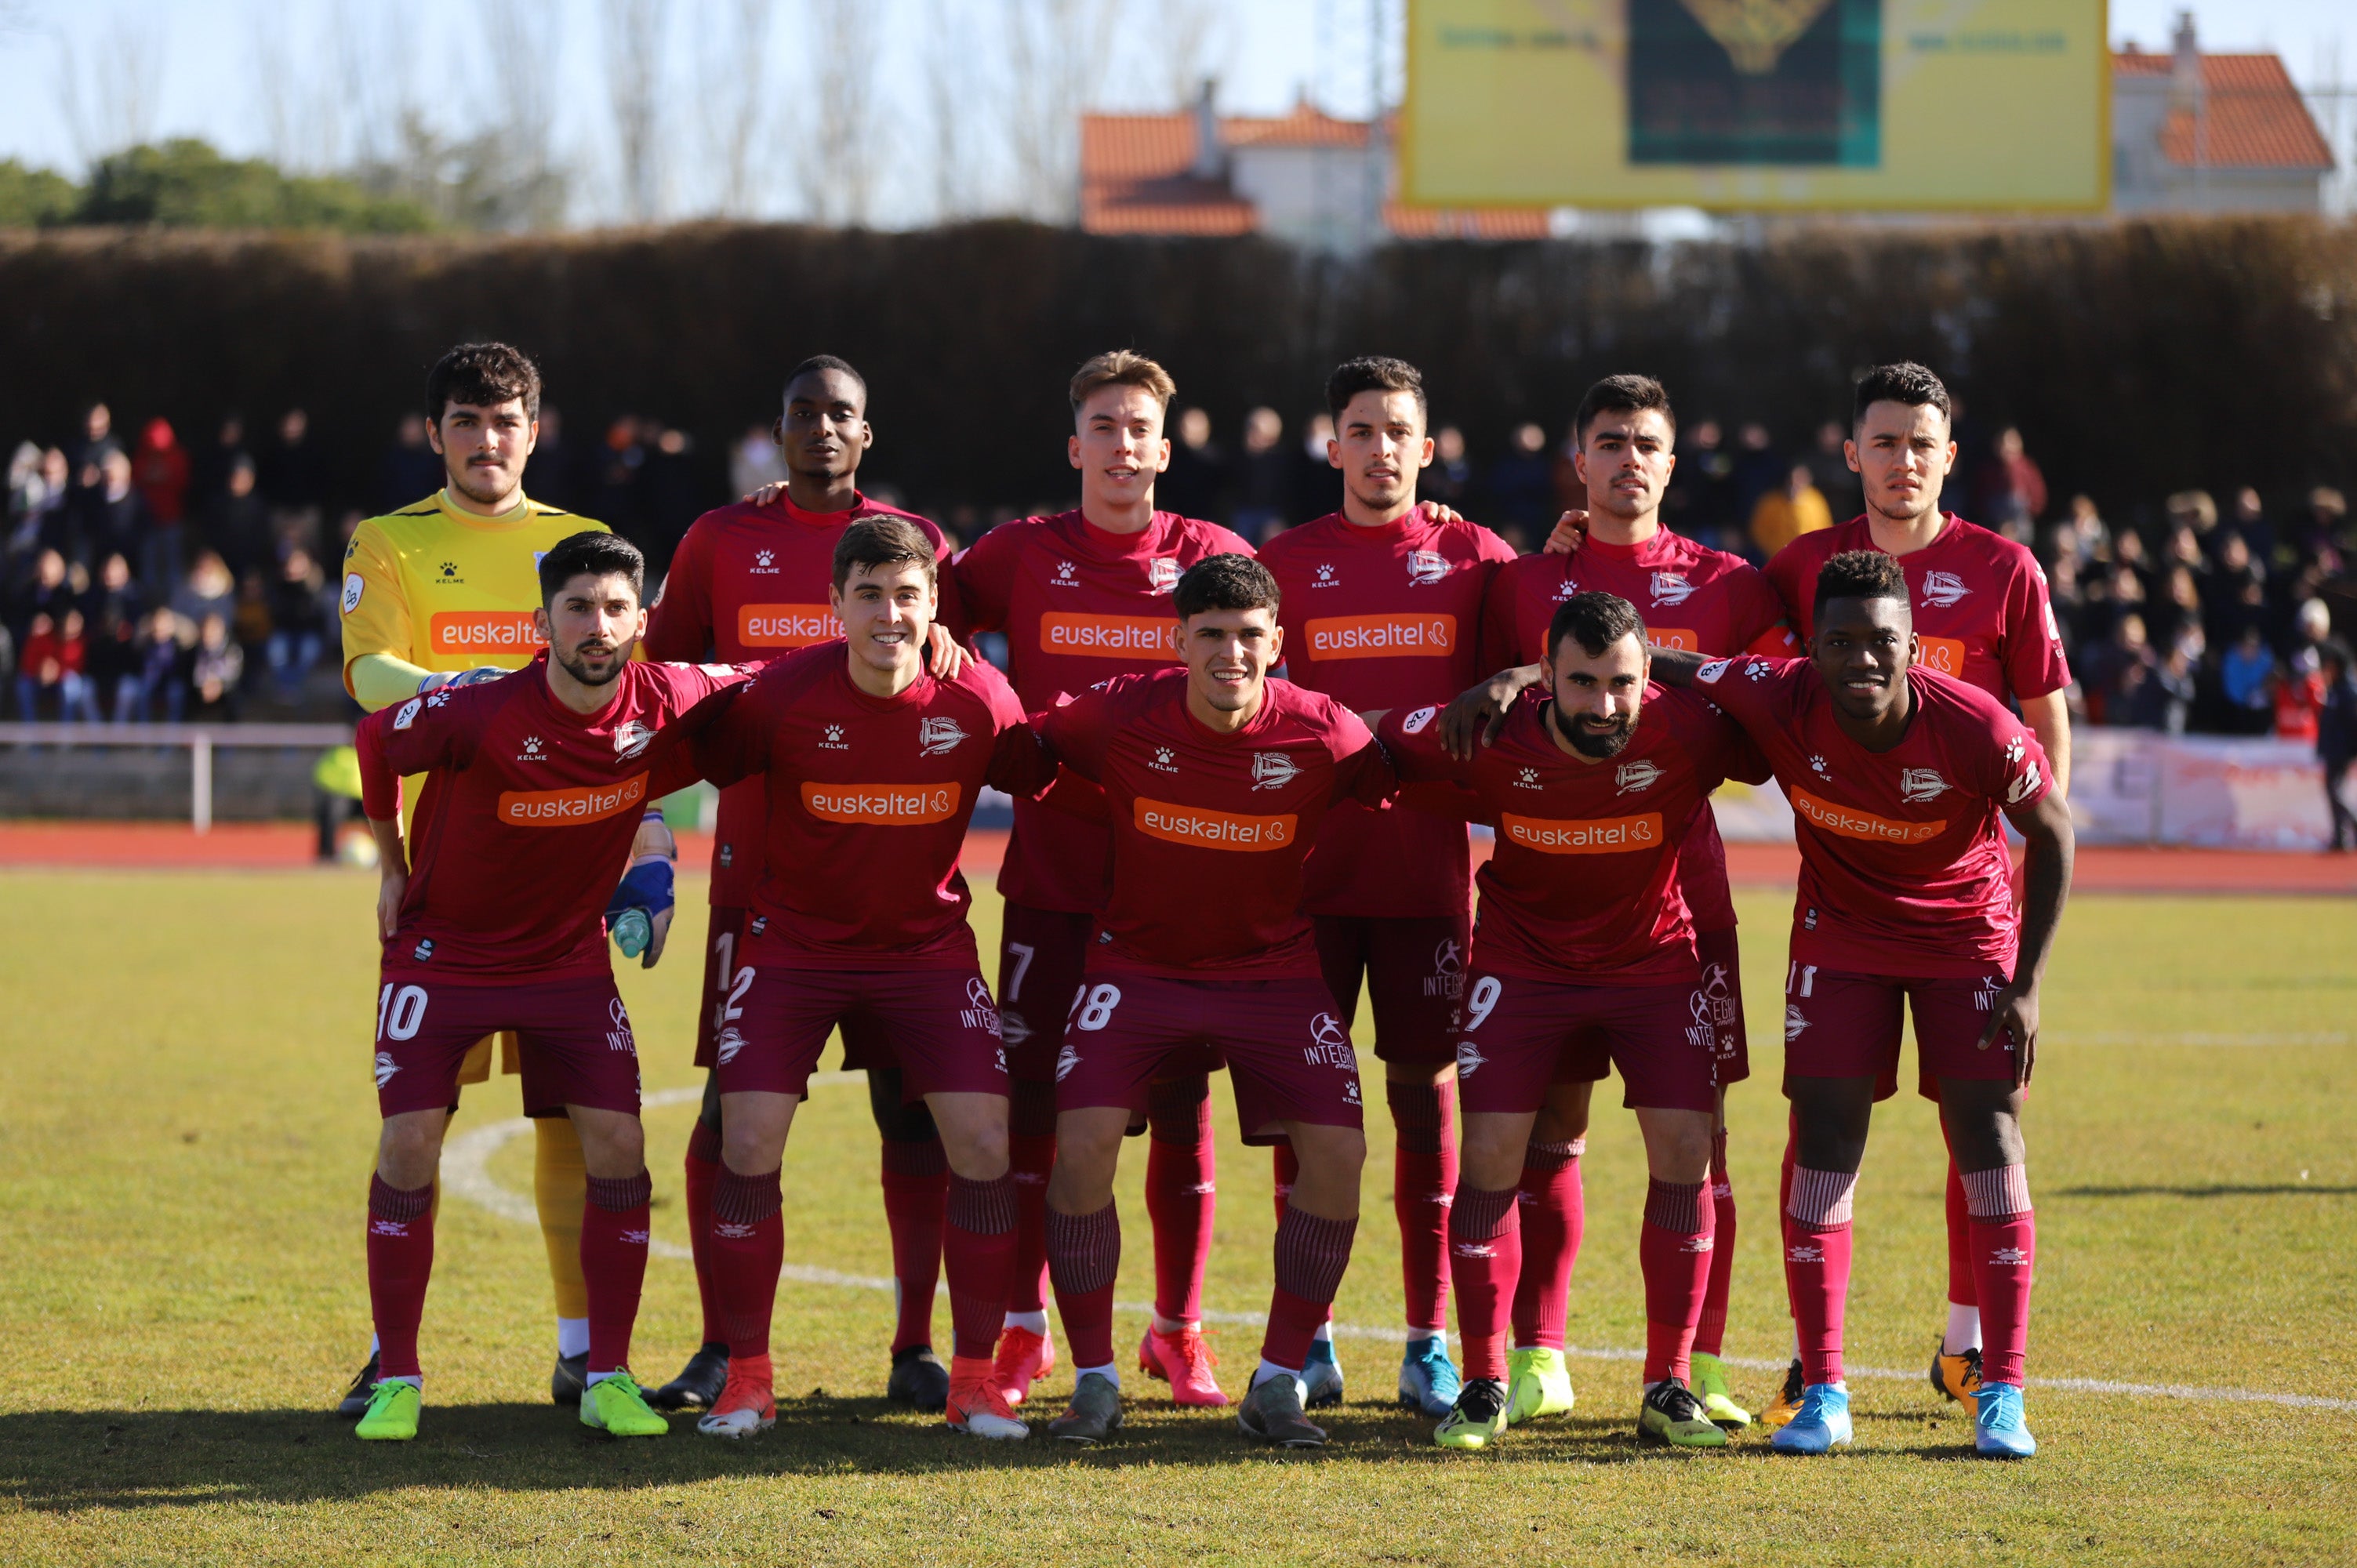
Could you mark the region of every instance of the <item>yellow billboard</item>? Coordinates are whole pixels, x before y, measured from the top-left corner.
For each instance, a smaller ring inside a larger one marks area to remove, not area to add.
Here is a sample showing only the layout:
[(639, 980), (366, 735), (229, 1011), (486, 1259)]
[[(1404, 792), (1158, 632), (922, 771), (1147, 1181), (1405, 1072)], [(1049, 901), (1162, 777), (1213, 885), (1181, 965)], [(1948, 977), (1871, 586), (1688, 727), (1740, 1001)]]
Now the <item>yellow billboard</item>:
[(1407, 97), (1399, 134), (1401, 198), (1412, 205), (1439, 207), (1699, 207), (1739, 210), (2098, 210), (2109, 203), (2109, 61), (2104, 0), (1408, 0)]

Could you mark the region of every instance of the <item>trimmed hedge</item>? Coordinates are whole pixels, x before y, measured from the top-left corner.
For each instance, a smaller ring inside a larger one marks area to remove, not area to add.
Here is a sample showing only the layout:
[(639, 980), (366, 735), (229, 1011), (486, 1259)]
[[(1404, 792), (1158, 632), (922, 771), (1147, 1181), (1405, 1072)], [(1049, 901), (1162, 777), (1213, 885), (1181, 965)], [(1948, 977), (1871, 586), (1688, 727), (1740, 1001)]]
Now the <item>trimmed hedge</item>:
[(193, 447), (232, 406), (255, 424), (301, 403), (342, 492), (365, 498), (395, 418), (417, 398), (425, 365), (453, 340), (502, 336), (539, 355), (576, 448), (619, 410), (647, 413), (693, 432), (715, 489), (725, 442), (774, 408), (782, 369), (812, 351), (844, 353), (869, 375), (879, 439), (871, 471), (927, 507), (1049, 504), (1067, 495), (1065, 380), (1086, 353), (1125, 343), (1160, 356), (1228, 442), (1248, 406), (1267, 401), (1297, 429), (1333, 362), (1356, 352), (1395, 352), (1424, 366), (1437, 406), (1487, 456), (1523, 417), (1558, 429), (1588, 380), (1636, 368), (1664, 377), (1687, 417), (1760, 418), (1797, 447), (1822, 419), (1845, 413), (1853, 369), (1885, 358), (1919, 357), (1948, 375), (1980, 425), (2019, 423), (2058, 499), (2083, 489), (2123, 513), (2176, 489), (2258, 484), (2272, 499), (2357, 476), (2357, 228), (2287, 219), (1890, 230), (1793, 229), (1750, 246), (1448, 242), (1394, 246), (1358, 262), (1303, 255), (1257, 240), (1124, 240), (1003, 221), (901, 234), (726, 224), (530, 238), (377, 238), (120, 230), (0, 234), (0, 433), (62, 436), (87, 399), (107, 398), (124, 420), (163, 413)]

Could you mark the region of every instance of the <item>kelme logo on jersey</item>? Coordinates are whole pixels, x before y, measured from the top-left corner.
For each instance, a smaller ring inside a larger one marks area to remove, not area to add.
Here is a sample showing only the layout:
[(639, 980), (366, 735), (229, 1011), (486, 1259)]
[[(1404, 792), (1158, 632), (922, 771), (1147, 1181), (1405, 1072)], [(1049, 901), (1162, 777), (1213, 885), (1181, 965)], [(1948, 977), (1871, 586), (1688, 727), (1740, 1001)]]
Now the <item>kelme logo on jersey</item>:
[(1972, 591), (1959, 575), (1952, 573), (1933, 571), (1926, 574), (1921, 587), (1922, 601), (1928, 607), (1951, 608)]
[(1671, 607), (1681, 605), (1693, 596), (1695, 590), (1684, 575), (1677, 573), (1658, 571), (1652, 574), (1650, 583), (1651, 596), (1655, 606)]
[(1254, 790), (1281, 789), (1297, 778), (1302, 770), (1287, 752), (1257, 752), (1254, 757), (1252, 770)]
[(925, 825), (949, 820), (956, 814), (962, 796), (962, 784), (955, 782), (934, 784), (833, 784), (806, 781), (802, 786), (802, 803), (813, 816), (836, 822), (877, 825)]
[(1431, 585), (1440, 583), (1449, 575), (1450, 565), (1446, 556), (1437, 552), (1416, 550), (1409, 553), (1405, 559), (1408, 579), (1411, 585)]
[(928, 757), (944, 755), (968, 738), (968, 735), (952, 717), (933, 716), (920, 719), (919, 738), (921, 755)]
[(1664, 770), (1652, 761), (1640, 759), (1621, 764), (1615, 770), (1616, 794), (1641, 791), (1652, 786), (1663, 777)]
[(529, 654), (546, 645), (529, 612), (494, 611), (436, 611), (429, 619), (428, 646), (431, 652), (442, 656)]

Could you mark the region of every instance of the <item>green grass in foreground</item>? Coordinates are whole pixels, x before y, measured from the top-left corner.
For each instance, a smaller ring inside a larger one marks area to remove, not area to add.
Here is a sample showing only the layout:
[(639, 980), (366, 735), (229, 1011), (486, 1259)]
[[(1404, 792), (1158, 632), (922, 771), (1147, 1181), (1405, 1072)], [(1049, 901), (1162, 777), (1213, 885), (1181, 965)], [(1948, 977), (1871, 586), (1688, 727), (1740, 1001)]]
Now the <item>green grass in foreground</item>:
[[(1128, 1441), (1092, 1454), (980, 1446), (882, 1403), (888, 1296), (788, 1283), (779, 1296), (780, 1427), (744, 1445), (674, 1435), (630, 1446), (592, 1438), (546, 1403), (548, 1295), (535, 1232), (455, 1198), (444, 1206), (425, 1336), (429, 1406), (414, 1445), (364, 1449), (326, 1409), (365, 1348), (361, 1209), (375, 1122), (366, 1041), (374, 1003), (369, 879), (352, 875), (0, 875), (19, 929), (0, 952), (0, 1562), (527, 1563), (1171, 1560), (1441, 1563), (1595, 1558), (1826, 1562), (2346, 1560), (2353, 1413), (2032, 1390), (2040, 1457), (2012, 1468), (1970, 1461), (1968, 1424), (1918, 1382), (1856, 1379), (1857, 1449), (1821, 1463), (1773, 1459), (1756, 1438), (1722, 1455), (1662, 1456), (1634, 1447), (1635, 1366), (1579, 1360), (1580, 1411), (1481, 1456), (1441, 1456), (1421, 1422), (1390, 1410), (1391, 1348), (1345, 1340), (1353, 1396), (1324, 1455), (1279, 1458), (1246, 1450), (1229, 1423), (1141, 1397)], [(2357, 1156), (2346, 1137), (2357, 913), (2342, 902), (2082, 898), (2073, 907), (2047, 998), (2048, 1039), (2029, 1124), (2042, 1246), (2032, 1375), (2357, 1395)], [(1920, 1369), (1942, 1312), (1941, 1154), (1930, 1108), (1909, 1095), (1884, 1106), (1861, 1192), (1852, 1367)], [(1783, 1112), (1776, 1093), (1784, 903), (1743, 899), (1757, 1076), (1730, 1103), (1742, 1228), (1729, 1355), (1773, 1359), (1787, 1343), (1771, 1212)], [(820, 1088), (788, 1151), (789, 1261), (873, 1276), (889, 1273), (864, 1094)], [(1606, 1092), (1587, 1161), (1590, 1226), (1575, 1291), (1573, 1339), (1607, 1349), (1641, 1344), (1634, 1239), (1644, 1175), (1631, 1121)], [(1209, 1305), (1231, 1313), (1265, 1306), (1271, 1219), (1267, 1158), (1226, 1142)], [(702, 884), (694, 883), (663, 970), (623, 972), (652, 1090), (686, 1083)], [(1398, 1317), (1386, 1128), (1372, 1095), (1367, 1219), (1338, 1311), (1345, 1322), (1388, 1326)], [(649, 1383), (667, 1376), (697, 1331), (687, 1266), (652, 1262), (635, 1359)], [(677, 1171), (689, 1111), (650, 1113), (659, 1237), (682, 1243)], [(1124, 1171), (1125, 1301), (1151, 1294), (1136, 1158)], [(505, 1081), (471, 1093), (460, 1131), (516, 1113)], [(1232, 1383), (1254, 1363), (1257, 1334), (1214, 1329)], [(503, 1186), (530, 1190), (528, 1137), (493, 1159)], [(1774, 1375), (1758, 1372), (1738, 1390), (1764, 1401)]]

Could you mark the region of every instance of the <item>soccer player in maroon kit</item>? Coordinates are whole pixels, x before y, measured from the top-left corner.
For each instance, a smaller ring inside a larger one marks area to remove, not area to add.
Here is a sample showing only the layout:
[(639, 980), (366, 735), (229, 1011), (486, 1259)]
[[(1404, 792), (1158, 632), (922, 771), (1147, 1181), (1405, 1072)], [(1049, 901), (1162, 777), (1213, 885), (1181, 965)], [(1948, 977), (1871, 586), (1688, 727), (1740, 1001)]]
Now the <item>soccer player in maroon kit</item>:
[[(1396, 1138), (1394, 1203), (1401, 1235), (1407, 1344), (1398, 1379), (1400, 1402), (1436, 1418), (1448, 1414), (1459, 1387), (1445, 1336), (1448, 1198), (1457, 1185), (1455, 1054), (1448, 1016), (1463, 989), (1469, 936), (1469, 850), (1464, 823), (1417, 811), (1377, 810), (1344, 801), (1327, 816), (1305, 868), (1303, 911), (1313, 918), (1322, 971), (1346, 1029), (1354, 1023), (1363, 975)], [(1515, 552), (1490, 531), (1416, 502), (1417, 478), (1433, 456), (1421, 373), (1398, 359), (1361, 358), (1338, 367), (1326, 388), (1338, 433), (1328, 450), (1344, 477), (1342, 510), (1274, 536), (1258, 557), (1278, 583), (1289, 680), (1362, 713), (1446, 703), (1481, 673), (1482, 602), (1492, 575)], [(1308, 1370), (1309, 1408), (1340, 1402), (1342, 1389), (1328, 1326), (1321, 1326)], [(1296, 1177), (1293, 1151), (1276, 1147), (1279, 1204)]]
[[(1658, 511), (1674, 466), (1675, 416), (1665, 390), (1652, 377), (1615, 374), (1590, 387), (1575, 414), (1575, 467), (1587, 491), (1585, 532), (1577, 552), (1529, 554), (1506, 565), (1494, 577), (1484, 614), (1484, 670), (1542, 658), (1548, 631), (1561, 605), (1581, 591), (1611, 592), (1638, 607), (1654, 645), (1718, 655), (1748, 651), (1786, 656), (1797, 651), (1781, 603), (1760, 573), (1738, 557), (1700, 544), (1662, 526)], [(1587, 1121), (1589, 1084), (1568, 1080), (1554, 1085), (1532, 1141), (1523, 1179), (1523, 1275), (1514, 1299), (1515, 1338), (1509, 1417), (1514, 1423), (1570, 1408), (1568, 1372), (1564, 1358), (1568, 1285), (1585, 1221), (1579, 1163)], [(1692, 918), (1717, 1047), (1719, 1090), (1749, 1076), (1737, 927), (1722, 840), (1706, 806), (1684, 838), (1677, 882)], [(1737, 1208), (1727, 1165), (1723, 1112), (1713, 1140), (1711, 1179), (1715, 1239), (1708, 1287), (1692, 1356), (1692, 1389), (1716, 1421), (1734, 1431), (1752, 1419), (1730, 1396), (1720, 1356), (1735, 1247)], [(1564, 1062), (1566, 1073), (1580, 1070), (1577, 1056)], [(1604, 1066), (1589, 1052), (1589, 1069)]]
[[(1163, 424), (1176, 387), (1161, 366), (1142, 355), (1121, 349), (1092, 357), (1076, 371), (1069, 393), (1076, 427), (1067, 453), (1081, 479), (1079, 510), (999, 524), (958, 555), (950, 567), (944, 613), (959, 635), (996, 629), (1006, 634), (1009, 676), (1028, 712), (1040, 712), (1113, 676), (1173, 665), (1171, 591), (1184, 570), (1212, 553), (1251, 551), (1238, 536), (1214, 524), (1155, 510), (1155, 480), (1170, 461)], [(1046, 1317), (1045, 1184), (1056, 1156), (1055, 1069), (1060, 1034), (1109, 884), (1109, 828), (1049, 802), (1019, 800), (998, 886), (1006, 900), (998, 983), (1013, 1083), (1012, 1157), (1021, 1211), (1020, 1241), (998, 1358), (1004, 1385), (1017, 1403), (1054, 1362)], [(1139, 1353), (1142, 1370), (1169, 1381), (1180, 1404), (1224, 1406), (1200, 1326), (1202, 1272), (1211, 1242), (1216, 1175), (1202, 1064), (1173, 1060), (1149, 1097), (1146, 1202), (1155, 1234), (1157, 1309)]]
[[(1857, 386), (1847, 459), (1861, 478), (1867, 510), (1857, 520), (1799, 538), (1771, 559), (1766, 570), (1803, 637), (1811, 631), (1816, 575), (1835, 554), (1872, 548), (1897, 558), (1908, 580), (1923, 668), (1964, 681), (2015, 706), (2050, 759), (2053, 789), (2067, 799), (2071, 746), (2065, 690), (2071, 680), (2043, 574), (2030, 550), (1940, 509), (1943, 486), (1956, 459), (1949, 394), (1938, 377), (1920, 364), (1901, 363), (1875, 368)], [(1946, 1194), (1950, 1272), (1948, 1321), (1929, 1371), (1933, 1388), (1951, 1400), (1970, 1400), (1979, 1379), (1982, 1340), (1966, 1185), (1952, 1157)]]
[[(2036, 1241), (2019, 1114), (2035, 1062), (2041, 978), (2068, 893), (2073, 844), (2071, 819), (2035, 736), (1986, 691), (1916, 665), (1908, 579), (1899, 558), (1860, 550), (1834, 556), (1815, 574), (1808, 661), (1661, 653), (1654, 671), (1666, 684), (1692, 684), (1744, 726), (1769, 758), (1795, 811), (1803, 858), (1787, 980), (1785, 1090), (1792, 1107), (1783, 1220), (1787, 1282), (1804, 1368), (1801, 1409), (1771, 1441), (1781, 1452), (1816, 1454), (1851, 1440), (1841, 1324), (1850, 1269), (1852, 1205), (1874, 1101), (1896, 1091), (1902, 1002), (1912, 1009), (1920, 1091), (1935, 1101), (1967, 1196), (1971, 1255), (1987, 1340), (1976, 1404), (1976, 1450), (1986, 1456), (2026, 1456), (2036, 1448), (2022, 1417), (2022, 1380)], [(2023, 906), (2016, 912), (2000, 816), (2028, 839)]]
[(907, 1094), (926, 1100), (950, 1166), (946, 1260), (955, 1338), (945, 1417), (952, 1427), (983, 1438), (1022, 1439), (1028, 1429), (1014, 1417), (992, 1369), (1014, 1244), (1015, 1197), (1007, 1165), (1007, 1079), (997, 1012), (980, 973), (958, 853), (985, 780), (1028, 790), (998, 759), (1038, 773), (1038, 755), (1011, 688), (992, 666), (970, 660), (954, 679), (937, 679), (927, 667), (927, 641), (938, 607), (934, 540), (909, 519), (866, 518), (847, 527), (834, 548), (831, 607), (847, 637), (788, 654), (693, 718), (697, 768), (723, 788), (759, 776), (764, 791), (763, 845), (742, 970), (721, 1010), (715, 1053), (722, 1103), (722, 1161), (713, 1190), (712, 1262), (730, 1349), (726, 1385), (698, 1430), (737, 1438), (775, 1423), (769, 1334), (782, 1253), (780, 1159), (796, 1109), (828, 1034), (841, 1023), (863, 1021)]
[[(683, 538), (647, 628), (647, 656), (662, 660), (759, 660), (840, 637), (843, 629), (828, 605), (834, 548), (854, 519), (874, 516), (905, 517), (946, 556), (950, 546), (933, 523), (876, 502), (856, 489), (858, 467), (874, 440), (864, 378), (841, 358), (821, 355), (798, 363), (787, 376), (777, 435), (788, 471), (785, 483), (700, 516)], [(948, 1392), (948, 1378), (930, 1346), (949, 1176), (942, 1145), (923, 1103), (903, 1103), (902, 1087), (864, 1020), (845, 1028), (845, 1067), (866, 1069), (872, 1112), (882, 1137), (881, 1181), (899, 1294), (888, 1395), (922, 1411), (940, 1411)], [(720, 794), (710, 882), (710, 917), (695, 1062), (711, 1073), (720, 1014), (747, 968), (748, 908), (761, 872), (762, 786), (749, 779)], [(649, 1396), (660, 1409), (709, 1408), (726, 1381), (727, 1331), (719, 1308), (709, 1253), (711, 1198), (719, 1166), (721, 1113), (716, 1079), (707, 1079), (707, 1097), (685, 1154), (686, 1205), (703, 1316), (702, 1345), (677, 1378)], [(943, 628), (931, 637), (934, 671), (950, 679), (966, 657)]]
[[(418, 1328), (433, 1257), (435, 1178), (462, 1059), (477, 1039), (501, 1029), (519, 1033), (527, 1113), (568, 1116), (580, 1133), (588, 1176), (580, 1253), (588, 1292), (590, 1344), (581, 1421), (619, 1435), (660, 1435), (667, 1423), (646, 1405), (625, 1366), (647, 1258), (650, 1181), (644, 1164), (635, 1043), (607, 957), (602, 915), (648, 804), (694, 778), (684, 758), (683, 714), (739, 672), (630, 660), (644, 626), (641, 556), (626, 542), (598, 532), (565, 537), (539, 564), (544, 600), (534, 619), (548, 650), (510, 680), (433, 692), (370, 715), (356, 735), (367, 812), (381, 852), (380, 933), (384, 941), (374, 1067), (384, 1125), (369, 1204), (367, 1265), (382, 1365), (358, 1434), (371, 1440), (413, 1438), (419, 1411)], [(404, 854), (399, 812), (402, 776), (426, 775), (411, 850)]]
[(1715, 988), (1698, 960), (1682, 847), (1706, 819), (1708, 794), (1728, 775), (1764, 783), (1769, 767), (1742, 732), (1697, 697), (1648, 686), (1647, 628), (1626, 598), (1582, 590), (1555, 610), (1541, 666), (1543, 687), (1516, 703), (1495, 741), (1459, 762), (1442, 747), (1437, 706), (1386, 714), (1378, 730), (1403, 783), (1438, 782), (1469, 789), (1497, 829), (1497, 854), (1480, 874), (1480, 912), (1456, 1045), (1466, 1126), (1464, 1165), (1450, 1217), (1452, 1265), (1466, 1365), (1464, 1391), (1435, 1434), (1441, 1447), (1485, 1448), (1508, 1428), (1508, 1307), (1523, 1269), (1519, 1197), (1533, 1127), (1567, 1056), (1585, 1055), (1587, 1033), (1600, 1033), (1644, 1134), (1651, 1180), (1639, 1250), (1649, 1326), (1639, 1440), (1702, 1448), (1727, 1442), (1689, 1385), (1690, 1359), (1714, 1255), (1714, 1207), (1706, 1195), (1722, 1092)]
[(1111, 1188), (1125, 1131), (1169, 1059), (1191, 1063), (1206, 1047), (1223, 1053), (1246, 1142), (1291, 1141), (1300, 1169), (1275, 1239), (1275, 1283), (1259, 1367), (1238, 1412), (1246, 1436), (1289, 1447), (1321, 1446), (1326, 1434), (1304, 1415), (1302, 1369), (1348, 1262), (1357, 1219), (1365, 1137), (1355, 1053), (1320, 973), (1313, 927), (1300, 910), (1304, 863), (1331, 805), (1384, 800), (1394, 774), (1362, 721), (1333, 699), (1266, 676), (1283, 656), (1276, 583), (1252, 558), (1230, 553), (1190, 566), (1174, 590), (1184, 668), (1114, 678), (1031, 719), (1041, 750), (1103, 790), (1112, 838), (1111, 888), (1055, 1059), (1058, 1155), (1047, 1194), (1047, 1253), (1077, 1376), (1071, 1408), (1049, 1425), (1051, 1435), (1081, 1444), (1101, 1441), (1122, 1422), (1111, 1322), (1121, 1235)]

